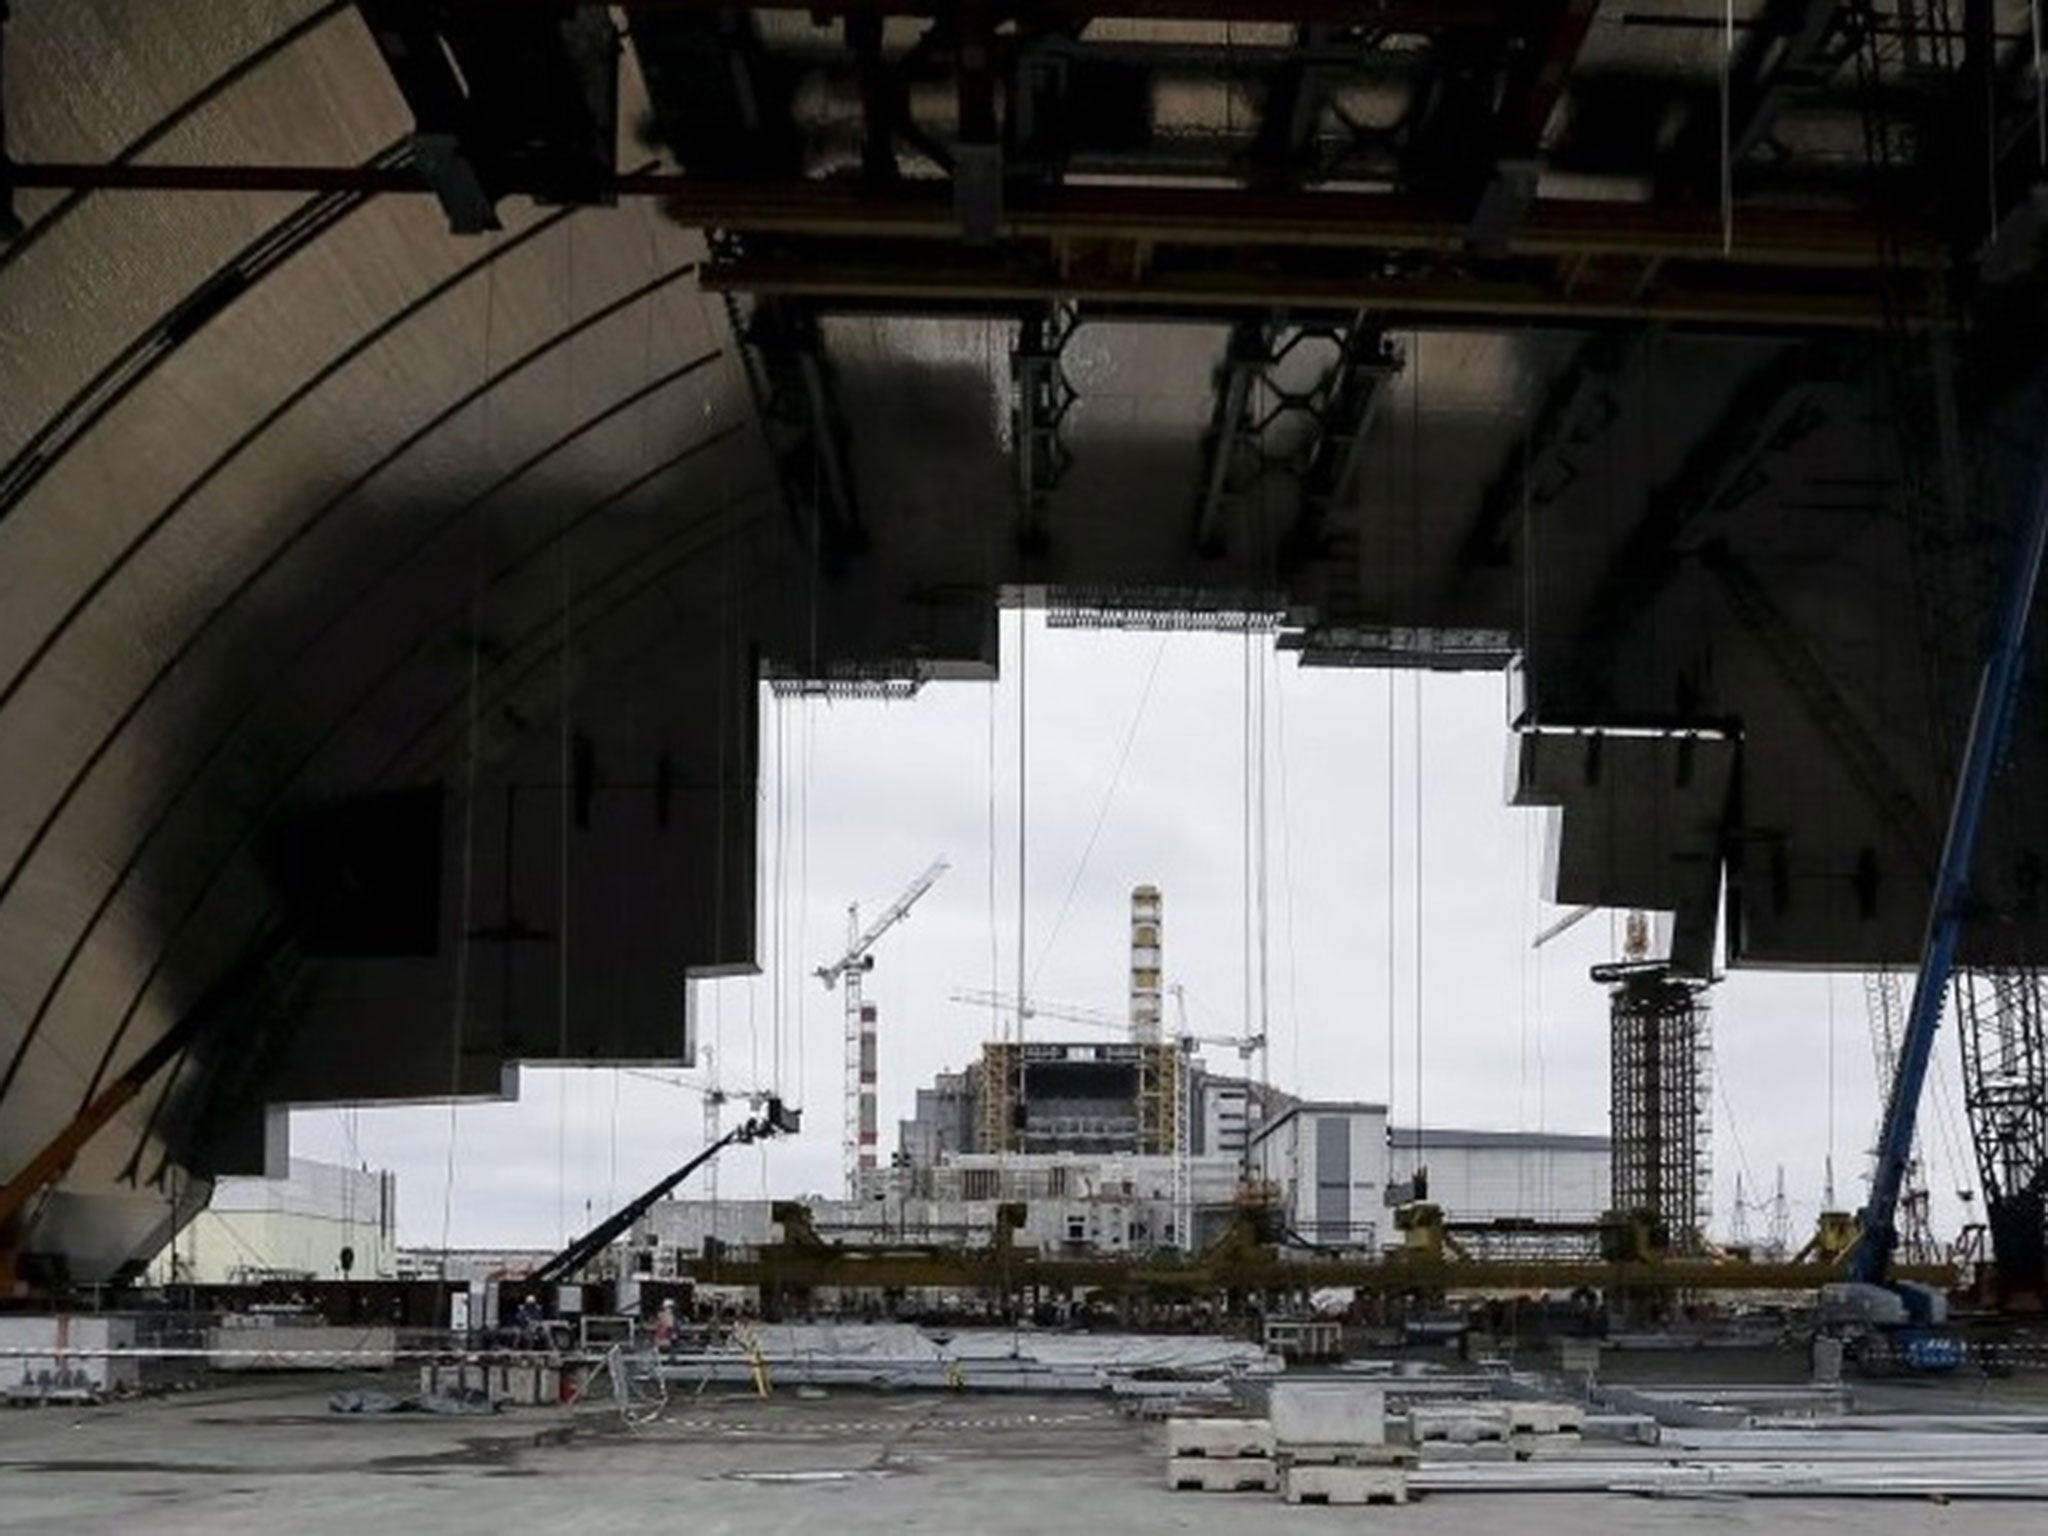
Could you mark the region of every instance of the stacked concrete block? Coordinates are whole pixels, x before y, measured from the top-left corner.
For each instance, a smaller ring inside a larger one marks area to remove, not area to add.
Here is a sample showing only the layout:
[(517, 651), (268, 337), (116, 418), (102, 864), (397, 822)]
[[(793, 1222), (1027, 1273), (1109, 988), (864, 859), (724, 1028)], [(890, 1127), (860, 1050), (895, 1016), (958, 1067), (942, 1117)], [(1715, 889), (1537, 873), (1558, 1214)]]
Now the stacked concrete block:
[(1211, 1458), (1272, 1458), (1275, 1451), (1275, 1435), (1272, 1423), (1269, 1419), (1185, 1417), (1172, 1419), (1167, 1426), (1169, 1457), (1187, 1456)]
[(1578, 1435), (1583, 1428), (1584, 1410), (1581, 1405), (1570, 1403), (1511, 1401), (1505, 1404), (1513, 1432), (1537, 1435)]
[(1514, 1445), (1503, 1441), (1489, 1441), (1473, 1443), (1456, 1443), (1446, 1440), (1436, 1440), (1417, 1451), (1421, 1460), (1431, 1466), (1460, 1466), (1511, 1463), (1521, 1459)]
[(1174, 1418), (1167, 1423), (1167, 1485), (1170, 1490), (1212, 1492), (1273, 1491), (1278, 1485), (1274, 1454), (1275, 1443), (1272, 1423), (1264, 1419), (1232, 1418)]
[(1511, 1429), (1509, 1441), (1516, 1459), (1525, 1461), (1554, 1454), (1579, 1445), (1585, 1411), (1577, 1404), (1514, 1401), (1507, 1404)]
[(1380, 1465), (1296, 1462), (1282, 1466), (1280, 1486), (1283, 1499), (1289, 1504), (1359, 1505), (1374, 1503), (1403, 1504), (1407, 1502), (1407, 1468), (1397, 1464)]
[(1271, 1459), (1186, 1457), (1168, 1459), (1167, 1487), (1174, 1491), (1225, 1492), (1273, 1492), (1279, 1484), (1275, 1463)]
[(1488, 1443), (1507, 1444), (1514, 1429), (1506, 1405), (1492, 1402), (1416, 1405), (1408, 1414), (1409, 1442), (1418, 1447), (1434, 1442), (1465, 1446)]
[(1384, 1388), (1347, 1382), (1274, 1383), (1269, 1404), (1274, 1429), (1282, 1497), (1289, 1503), (1351, 1504), (1406, 1501), (1407, 1467), (1415, 1460), (1412, 1447), (1388, 1443)]
[(1385, 1388), (1342, 1382), (1275, 1382), (1270, 1390), (1269, 1410), (1276, 1443), (1281, 1451), (1321, 1459), (1337, 1459), (1334, 1453), (1386, 1446)]

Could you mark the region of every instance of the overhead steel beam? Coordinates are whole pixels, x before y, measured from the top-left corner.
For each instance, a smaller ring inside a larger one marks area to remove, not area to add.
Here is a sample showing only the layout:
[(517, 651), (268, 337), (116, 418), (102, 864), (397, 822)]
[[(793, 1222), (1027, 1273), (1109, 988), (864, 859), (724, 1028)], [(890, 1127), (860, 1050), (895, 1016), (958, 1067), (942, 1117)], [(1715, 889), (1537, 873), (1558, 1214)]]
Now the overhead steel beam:
[(1525, 35), (1521, 45), (1511, 55), (1501, 102), (1495, 114), (1493, 163), (1489, 180), (1480, 192), (1470, 225), (1473, 248), (1485, 255), (1504, 252), (1536, 197), (1540, 176), (1539, 158), (1549, 123), (1564, 96), (1565, 86), (1591, 28), (1601, 0), (1548, 0), (1547, 14)]
[[(1621, 323), (1650, 323), (1744, 336), (1804, 336), (1839, 330), (1877, 331), (1902, 318), (1873, 292), (1735, 288), (1666, 280), (1648, 295), (1623, 291), (1571, 292), (1545, 282), (1432, 274), (1410, 279), (1334, 275), (1314, 269), (1086, 270), (1009, 269), (912, 261), (822, 263), (816, 259), (742, 259), (711, 264), (700, 276), (705, 289), (741, 293), (802, 295), (821, 303), (912, 313), (935, 307), (1008, 313), (1020, 305), (1065, 302), (1214, 317), (1288, 307), (1399, 314), (1404, 325), (1428, 329), (1485, 329), (1516, 322), (1580, 331)], [(1934, 324), (1931, 305), (1917, 319)]]
[[(1467, 227), (1426, 200), (1389, 193), (1316, 192), (1262, 193), (1235, 189), (1095, 184), (1018, 190), (1003, 209), (995, 234), (1004, 239), (1127, 238), (1156, 244), (1461, 252)], [(1900, 266), (1931, 271), (1948, 260), (1938, 230), (1891, 229), (1878, 214), (1832, 209), (1757, 208), (1744, 210), (1740, 240), (1724, 253), (1719, 214), (1710, 208), (1590, 199), (1542, 199), (1507, 248), (1509, 255), (1547, 257), (1611, 256), (1649, 261), (1699, 261), (1734, 269), (1749, 267), (1858, 271)], [(606, 190), (610, 195), (662, 197), (671, 216), (689, 226), (950, 241), (960, 234), (948, 185), (879, 190), (820, 180), (761, 183), (712, 181), (664, 171), (616, 175)], [(422, 172), (408, 167), (66, 163), (17, 164), (12, 173), (17, 188), (83, 188), (97, 191), (426, 193), (433, 190)]]
[(414, 157), (437, 191), (456, 233), (474, 233), (498, 227), (493, 205), (508, 189), (525, 188), (543, 201), (573, 205), (605, 201), (616, 170), (618, 76), (616, 35), (607, 12), (574, 8), (530, 9), (504, 16), (402, 0), (359, 0), (358, 10), (415, 120)]
[(1374, 318), (1361, 314), (1340, 334), (1337, 356), (1318, 389), (1314, 438), (1303, 470), (1295, 520), (1282, 542), (1279, 559), (1283, 569), (1292, 569), (1326, 553), (1330, 515), (1354, 484), (1365, 441), (1386, 398), (1388, 384), (1404, 367), (1403, 359)]
[(1227, 505), (1246, 488), (1242, 467), (1243, 454), (1261, 452), (1253, 415), (1257, 385), (1271, 358), (1271, 326), (1263, 319), (1246, 319), (1233, 326), (1223, 360), (1216, 371), (1210, 424), (1203, 438), (1204, 464), (1194, 523), (1193, 544), (1198, 553), (1210, 558), (1223, 553), (1222, 519)]
[(1526, 33), (1526, 45), (1513, 55), (1496, 121), (1496, 143), (1501, 154), (1530, 156), (1538, 151), (1599, 8), (1601, 0), (1548, 0), (1547, 13)]
[(1313, 139), (1327, 99), (1330, 76), (1328, 68), (1315, 62), (1312, 55), (1329, 44), (1328, 28), (1303, 26), (1297, 34), (1297, 49), (1286, 57), (1269, 73), (1260, 121), (1251, 156), (1251, 177), (1253, 185), (1262, 189), (1282, 189), (1299, 183), (1304, 155)]
[[(988, 9), (995, 20), (1020, 19), (1047, 26), (1099, 19), (1201, 22), (1275, 22), (1367, 28), (1385, 32), (1421, 33), (1448, 26), (1509, 25), (1520, 12), (1515, 0), (989, 0)], [(801, 13), (822, 21), (863, 14), (934, 19), (949, 17), (959, 8), (959, 0), (632, 0), (636, 8), (706, 15), (730, 11), (773, 11)], [(452, 9), (511, 11), (560, 7), (565, 0), (441, 0)], [(566, 0), (570, 3), (598, 7), (611, 0)]]
[(1031, 554), (1043, 553), (1050, 543), (1045, 518), (1051, 495), (1073, 460), (1063, 432), (1065, 418), (1078, 396), (1063, 369), (1062, 356), (1078, 320), (1071, 306), (1047, 305), (1019, 320), (1019, 339), (1012, 358), (1013, 388), (1013, 457), (1017, 479), (1020, 548)]
[(1729, 67), (1725, 136), (1722, 115), (1705, 96), (1681, 135), (1671, 160), (1677, 182), (1701, 190), (1727, 166), (1730, 175), (1769, 136), (1785, 106), (1798, 93), (1823, 87), (1854, 52), (1853, 36), (1845, 25), (1852, 6), (1843, 0), (1771, 0), (1745, 30)]
[(758, 298), (745, 327), (736, 327), (747, 350), (749, 382), (792, 525), (822, 570), (837, 575), (866, 545), (846, 426), (815, 311), (800, 300), (769, 296)]

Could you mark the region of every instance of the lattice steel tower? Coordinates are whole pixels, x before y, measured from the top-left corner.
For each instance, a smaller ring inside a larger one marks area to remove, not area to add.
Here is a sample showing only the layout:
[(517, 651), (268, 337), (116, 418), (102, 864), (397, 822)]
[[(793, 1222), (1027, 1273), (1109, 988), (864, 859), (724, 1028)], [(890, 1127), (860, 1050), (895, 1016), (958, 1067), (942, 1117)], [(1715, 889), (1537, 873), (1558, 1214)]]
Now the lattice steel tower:
[(1711, 1049), (1705, 983), (1675, 975), (1666, 962), (1643, 958), (1636, 914), (1631, 916), (1629, 959), (1592, 968), (1593, 979), (1609, 987), (1611, 1019), (1611, 1206), (1618, 1216), (1647, 1224), (1654, 1247), (1674, 1253), (1698, 1252), (1711, 1211)]

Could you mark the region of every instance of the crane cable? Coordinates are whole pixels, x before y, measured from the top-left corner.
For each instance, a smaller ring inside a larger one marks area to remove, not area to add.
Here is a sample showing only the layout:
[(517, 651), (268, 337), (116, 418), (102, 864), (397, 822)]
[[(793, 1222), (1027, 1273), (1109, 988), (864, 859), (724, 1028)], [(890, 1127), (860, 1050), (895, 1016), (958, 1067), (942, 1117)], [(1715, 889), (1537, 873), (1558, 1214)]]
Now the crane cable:
[[(466, 707), (458, 929), (453, 982), (449, 1039), (449, 1092), (440, 1231), (441, 1272), (445, 1278), (449, 1256), (453, 1190), (456, 1179), (460, 1100), (462, 1044), (468, 1010), (472, 930), (474, 922), (475, 811), (480, 745), (479, 703), (481, 659), (480, 630), (483, 554), (480, 534), (473, 570), (469, 614), (469, 663)], [(491, 261), (486, 272), (482, 350), (482, 379), (492, 378), (494, 362), (497, 263)], [(480, 456), (488, 463), (491, 457), (494, 392), (485, 389), (479, 409)]]
[[(557, 1072), (562, 1073), (569, 1059), (570, 829), (575, 787), (573, 782), (570, 706), (571, 581), (568, 554), (569, 517), (565, 500), (558, 505), (555, 545), (557, 585), (557, 771), (558, 785), (556, 954)], [(556, 1231), (558, 1239), (567, 1237), (566, 1190), (568, 1077), (556, 1077), (556, 1152), (557, 1156)], [(575, 223), (572, 219), (565, 228), (563, 266), (564, 314), (575, 315)], [(564, 349), (564, 409), (571, 420), (575, 411), (575, 347)]]

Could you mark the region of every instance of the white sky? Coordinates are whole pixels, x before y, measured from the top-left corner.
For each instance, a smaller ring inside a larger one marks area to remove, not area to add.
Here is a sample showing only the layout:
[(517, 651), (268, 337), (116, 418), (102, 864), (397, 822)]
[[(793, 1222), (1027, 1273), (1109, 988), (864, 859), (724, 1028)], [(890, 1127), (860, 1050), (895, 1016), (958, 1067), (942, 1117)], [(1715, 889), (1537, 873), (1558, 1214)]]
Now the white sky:
[[(1505, 805), (1510, 740), (1504, 678), (1300, 670), (1262, 637), (1254, 652), (1268, 679), (1268, 1007), (1273, 1081), (1307, 1097), (1388, 1100), (1397, 1123), (1598, 1132), (1606, 1130), (1606, 1003), (1586, 968), (1619, 950), (1619, 918), (1600, 913), (1538, 951), (1529, 941), (1563, 912), (1538, 900), (1544, 814)], [(940, 853), (953, 868), (878, 948), (866, 995), (879, 1007), (882, 1157), (919, 1084), (974, 1057), (990, 1016), (947, 1001), (952, 988), (1016, 985), (1017, 616), (1005, 614), (1002, 681), (930, 685), (910, 703), (763, 702), (761, 976), (705, 986), (699, 1028), (727, 1088), (775, 1087), (807, 1111), (805, 1133), (721, 1158), (719, 1195), (838, 1193), (841, 1179), (842, 1015), (810, 971), (843, 949), (849, 900), (871, 918)], [(1245, 643), (1240, 637), (1048, 631), (1034, 614), (1028, 641), (1027, 959), (1035, 998), (1124, 1011), (1130, 887), (1150, 881), (1165, 892), (1165, 975), (1185, 986), (1197, 1031), (1235, 1033), (1245, 1000)], [(564, 1239), (693, 1154), (704, 1131), (699, 1094), (632, 1071), (527, 1069), (518, 1103), (295, 1113), (293, 1152), (396, 1170), (401, 1242), (430, 1246), (549, 1245)], [(1714, 988), (1716, 1232), (1726, 1234), (1737, 1172), (1760, 1201), (1782, 1163), (1799, 1241), (1810, 1231), (1831, 1149), (1841, 1204), (1858, 1204), (1878, 1108), (1862, 976), (1741, 972)], [(1939, 1233), (1958, 1225), (1957, 1174), (1971, 1186), (1952, 1032), (1944, 1030), (1922, 1126)], [(1087, 1030), (1044, 1022), (1033, 1038), (1094, 1037)], [(710, 1073), (698, 1069), (657, 1075), (701, 1085)]]

